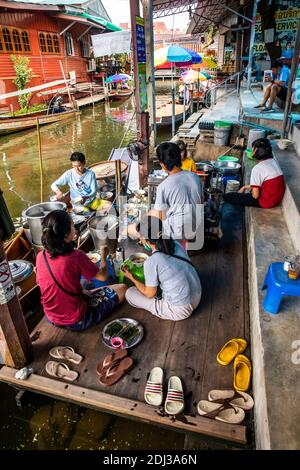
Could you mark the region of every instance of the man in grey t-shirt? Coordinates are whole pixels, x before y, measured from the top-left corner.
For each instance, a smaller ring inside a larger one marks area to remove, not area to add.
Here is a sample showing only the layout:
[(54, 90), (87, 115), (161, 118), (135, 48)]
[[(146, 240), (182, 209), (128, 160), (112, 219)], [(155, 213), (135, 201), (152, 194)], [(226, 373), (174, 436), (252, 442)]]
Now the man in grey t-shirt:
[(201, 222), (202, 187), (200, 177), (194, 173), (181, 170), (181, 161), (180, 148), (175, 144), (170, 142), (166, 142), (159, 145), (157, 149), (157, 154), (161, 165), (164, 170), (168, 172), (168, 177), (158, 186), (154, 208), (151, 212), (152, 215), (156, 215), (163, 220), (164, 233), (179, 241), (184, 240), (190, 240), (194, 238), (197, 229)]

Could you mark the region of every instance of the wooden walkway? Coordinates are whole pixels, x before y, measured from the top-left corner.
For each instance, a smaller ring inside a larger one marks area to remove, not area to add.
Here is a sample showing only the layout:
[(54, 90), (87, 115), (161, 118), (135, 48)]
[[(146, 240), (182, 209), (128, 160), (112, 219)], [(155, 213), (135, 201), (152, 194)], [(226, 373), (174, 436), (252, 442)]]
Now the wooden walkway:
[[(247, 283), (243, 252), (242, 210), (224, 205), (223, 224), (224, 238), (219, 242), (207, 243), (205, 248), (198, 254), (192, 257), (193, 262), (199, 266), (202, 276), (203, 297), (198, 309), (189, 319), (179, 322), (163, 321), (144, 311), (132, 308), (127, 303), (119, 307), (113, 315), (99, 325), (84, 332), (79, 333), (53, 327), (44, 318), (32, 333), (40, 332), (39, 338), (33, 343), (34, 359), (30, 365), (36, 371), (28, 380), (20, 381), (14, 378), (15, 370), (4, 366), (0, 371), (0, 380), (15, 386), (96, 409), (148, 422), (172, 429), (187, 433), (203, 434), (244, 444), (246, 443), (246, 426), (242, 425), (236, 426), (201, 417), (196, 412), (197, 402), (201, 399), (207, 399), (208, 390), (218, 388), (232, 388), (233, 374), (233, 366), (220, 366), (216, 361), (216, 354), (228, 339), (238, 337), (249, 338)], [(110, 350), (101, 342), (101, 332), (104, 325), (110, 320), (119, 317), (133, 317), (144, 325), (145, 335), (143, 341), (129, 352), (134, 361), (134, 369), (111, 388), (103, 386), (99, 383), (95, 370), (97, 365)], [(163, 367), (165, 374), (165, 391), (168, 378), (172, 375), (179, 375), (183, 381), (186, 399), (185, 414), (175, 418), (165, 416), (163, 412), (146, 404), (143, 399), (144, 389), (148, 372), (155, 366)], [(71, 366), (81, 374), (74, 385), (46, 376), (45, 363), (50, 359), (48, 352), (54, 345), (71, 345), (86, 358), (79, 366)]]

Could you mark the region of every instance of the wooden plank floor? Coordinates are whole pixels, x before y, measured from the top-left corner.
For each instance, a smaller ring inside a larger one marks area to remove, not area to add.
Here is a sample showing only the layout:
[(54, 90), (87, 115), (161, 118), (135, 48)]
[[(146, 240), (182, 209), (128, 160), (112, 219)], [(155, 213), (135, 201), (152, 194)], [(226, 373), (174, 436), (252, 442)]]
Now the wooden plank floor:
[[(242, 213), (240, 209), (224, 205), (223, 216), (223, 237), (221, 241), (208, 243), (200, 253), (192, 257), (193, 262), (198, 266), (201, 272), (203, 296), (199, 307), (189, 319), (178, 322), (174, 322), (161, 320), (142, 310), (134, 309), (126, 303), (120, 306), (114, 314), (97, 326), (83, 332), (72, 332), (52, 326), (44, 318), (38, 325), (33, 333), (40, 331), (40, 337), (33, 343), (34, 359), (30, 365), (35, 371), (33, 389), (38, 392), (39, 386), (38, 376), (42, 376), (42, 392), (53, 396), (55, 387), (61, 399), (76, 401), (70, 391), (77, 387), (86, 391), (80, 398), (82, 404), (92, 405), (88, 400), (89, 392), (99, 391), (99, 409), (103, 409), (111, 396), (112, 402), (120, 397), (116, 406), (110, 409), (121, 414), (154, 422), (180, 430), (206, 434), (245, 443), (246, 439), (245, 427), (230, 425), (197, 416), (196, 409), (197, 402), (201, 399), (207, 399), (208, 390), (218, 388), (232, 388), (233, 376), (233, 364), (223, 367), (216, 362), (216, 354), (228, 339), (238, 337), (249, 339), (247, 288), (246, 270), (244, 265), (243, 246)], [(134, 362), (134, 369), (112, 387), (101, 386), (95, 372), (97, 364), (110, 350), (101, 342), (101, 332), (104, 325), (114, 317), (131, 317), (143, 323), (145, 334), (143, 341), (129, 352)], [(183, 381), (186, 398), (185, 414), (190, 424), (159, 416), (159, 411), (143, 403), (144, 389), (148, 372), (155, 366), (163, 367), (165, 374), (165, 390), (167, 385), (167, 379), (172, 375), (178, 375)], [(50, 358), (48, 352), (54, 345), (71, 345), (86, 358), (79, 366), (71, 366), (80, 373), (78, 381), (68, 386), (66, 391), (59, 380), (46, 378), (45, 365)], [(0, 380), (10, 381), (13, 376), (5, 367), (0, 372)], [(30, 388), (30, 379), (21, 383), (21, 387)]]

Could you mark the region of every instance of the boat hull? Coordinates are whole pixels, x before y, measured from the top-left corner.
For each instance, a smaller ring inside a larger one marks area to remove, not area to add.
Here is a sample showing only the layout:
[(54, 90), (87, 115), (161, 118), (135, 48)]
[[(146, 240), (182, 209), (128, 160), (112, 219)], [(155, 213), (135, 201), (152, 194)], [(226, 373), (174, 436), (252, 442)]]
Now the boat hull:
[(39, 116), (28, 118), (14, 118), (7, 120), (4, 122), (0, 122), (0, 135), (4, 135), (29, 129), (36, 127), (37, 123), (37, 118), (40, 126), (62, 121), (72, 118), (81, 113), (74, 110), (70, 110), (62, 113), (47, 115), (39, 117)]
[(129, 92), (123, 93), (119, 93), (111, 94), (111, 92), (108, 96), (110, 101), (122, 101), (128, 99), (131, 95), (132, 97), (133, 92), (131, 91)]

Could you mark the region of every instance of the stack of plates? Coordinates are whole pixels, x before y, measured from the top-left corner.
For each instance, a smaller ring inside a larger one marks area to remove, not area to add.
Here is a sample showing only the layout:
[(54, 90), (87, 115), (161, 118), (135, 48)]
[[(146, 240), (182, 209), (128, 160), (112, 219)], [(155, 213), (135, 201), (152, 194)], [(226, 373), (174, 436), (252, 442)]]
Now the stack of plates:
[(239, 181), (235, 180), (228, 180), (226, 185), (226, 189), (225, 193), (233, 192), (237, 192), (239, 190), (240, 186), (240, 185)]

